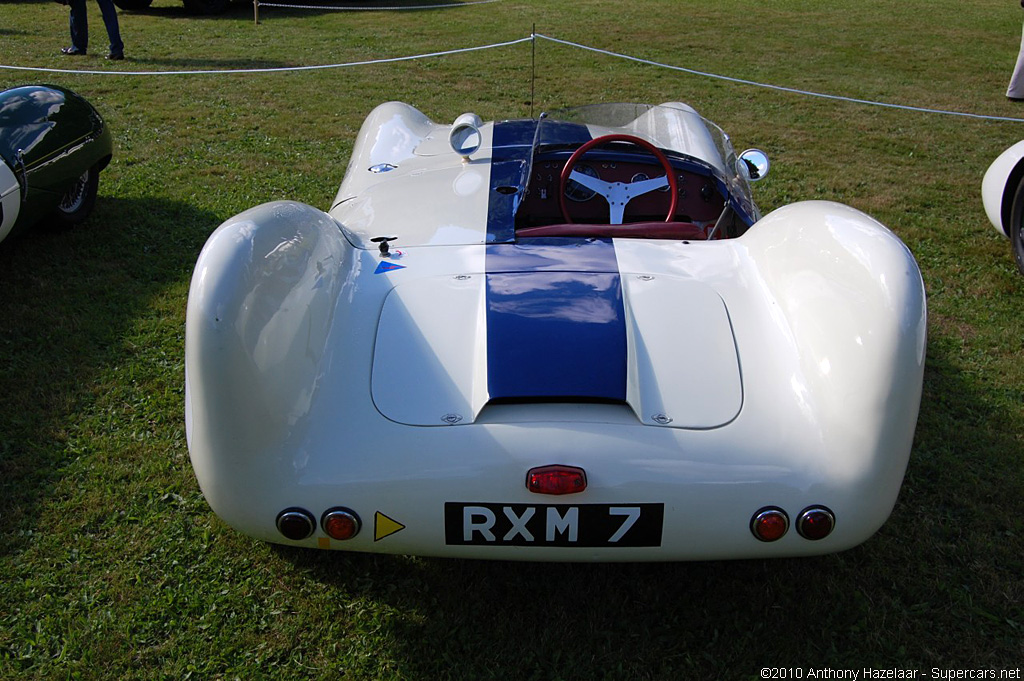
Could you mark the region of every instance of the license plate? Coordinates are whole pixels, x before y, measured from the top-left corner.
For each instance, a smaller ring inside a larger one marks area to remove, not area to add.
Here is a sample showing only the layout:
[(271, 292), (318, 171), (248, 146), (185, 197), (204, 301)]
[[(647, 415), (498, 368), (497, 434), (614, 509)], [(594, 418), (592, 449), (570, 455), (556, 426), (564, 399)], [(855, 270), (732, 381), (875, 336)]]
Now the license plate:
[(444, 506), (446, 545), (576, 546), (582, 547), (656, 547), (661, 545), (664, 510), (664, 503), (551, 505), (448, 502)]

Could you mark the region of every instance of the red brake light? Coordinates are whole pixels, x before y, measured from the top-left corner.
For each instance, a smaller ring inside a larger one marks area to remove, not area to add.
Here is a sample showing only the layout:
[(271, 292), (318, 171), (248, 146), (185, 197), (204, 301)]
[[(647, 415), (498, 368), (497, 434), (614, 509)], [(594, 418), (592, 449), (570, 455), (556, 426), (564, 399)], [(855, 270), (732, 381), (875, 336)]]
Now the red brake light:
[(550, 465), (531, 469), (528, 473), (526, 483), (529, 491), (541, 494), (560, 495), (578, 493), (584, 491), (587, 486), (586, 472), (581, 468), (572, 466), (556, 465)]
[(819, 540), (828, 536), (833, 530), (835, 523), (835, 516), (828, 508), (821, 506), (811, 506), (800, 513), (797, 523), (797, 529), (800, 535), (809, 540)]
[(361, 522), (357, 514), (349, 508), (338, 507), (330, 509), (324, 513), (321, 519), (321, 525), (325, 533), (332, 538), (338, 540), (347, 540), (357, 535), (361, 528)]
[(781, 509), (772, 507), (762, 509), (755, 513), (751, 521), (751, 531), (757, 539), (766, 542), (773, 542), (785, 535), (788, 530), (789, 520), (785, 512)]

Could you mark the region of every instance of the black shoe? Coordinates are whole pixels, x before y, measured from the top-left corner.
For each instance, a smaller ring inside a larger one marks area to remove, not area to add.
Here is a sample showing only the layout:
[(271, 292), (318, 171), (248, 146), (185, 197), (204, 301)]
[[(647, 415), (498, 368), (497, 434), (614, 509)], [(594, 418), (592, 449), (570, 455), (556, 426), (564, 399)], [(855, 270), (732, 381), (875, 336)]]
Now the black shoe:
[(105, 58), (108, 60), (114, 61), (123, 60), (124, 58), (123, 53), (109, 53)]
[(86, 50), (81, 50), (77, 48), (73, 47), (66, 47), (61, 49), (61, 53), (65, 55), (74, 56), (86, 56)]

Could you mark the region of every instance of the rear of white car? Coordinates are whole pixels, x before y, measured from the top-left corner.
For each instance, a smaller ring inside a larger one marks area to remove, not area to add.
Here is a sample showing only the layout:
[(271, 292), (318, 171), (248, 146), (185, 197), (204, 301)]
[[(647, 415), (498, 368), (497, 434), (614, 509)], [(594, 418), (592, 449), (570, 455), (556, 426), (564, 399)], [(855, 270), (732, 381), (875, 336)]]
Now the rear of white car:
[[(604, 282), (614, 278), (621, 301), (622, 367), (621, 399), (526, 393), (532, 366), (495, 355), (488, 318), (497, 299), (487, 283), (526, 288), (538, 283), (532, 272), (488, 272), (487, 245), (395, 247), (386, 258), (378, 250), (354, 248), (330, 215), (287, 202), (254, 208), (218, 229), (201, 255), (189, 301), (187, 347), (189, 445), (199, 482), (214, 511), (238, 530), (266, 540), (322, 548), (476, 558), (590, 561), (688, 560), (827, 553), (860, 544), (886, 521), (898, 493), (916, 424), (925, 349), (924, 290), (913, 258), (890, 232), (854, 210), (828, 203), (799, 204), (770, 215), (739, 240), (702, 243), (615, 240), (568, 245), (571, 250), (611, 249), (616, 270), (592, 264), (540, 278), (542, 292), (566, 279), (583, 283), (577, 306), (548, 305), (565, 317), (585, 308), (585, 325), (600, 317)], [(533, 347), (535, 363), (594, 350), (577, 347)], [(610, 368), (595, 361), (591, 372), (603, 377)]]
[[(806, 555), (838, 551), (863, 542), (882, 525), (894, 506), (909, 456), (920, 400), (925, 350), (926, 316), (923, 284), (913, 257), (894, 234), (855, 209), (828, 202), (799, 202), (762, 218), (750, 198), (746, 169), (722, 132), (683, 104), (598, 106), (558, 119), (488, 123), (466, 114), (453, 126), (437, 125), (408, 105), (388, 102), (367, 117), (330, 214), (293, 202), (267, 203), (226, 221), (211, 237), (198, 260), (189, 298), (186, 335), (186, 402), (189, 448), (198, 481), (213, 510), (234, 528), (260, 539), (308, 547), (438, 556), (556, 561), (655, 561)], [(571, 213), (599, 216), (602, 201), (579, 190), (571, 208), (563, 200), (566, 175), (598, 187), (653, 187), (648, 200), (643, 237), (615, 218), (637, 209), (611, 210), (612, 225), (572, 224)], [(572, 164), (573, 150), (609, 133), (611, 145)], [(651, 143), (673, 156), (650, 163)]]

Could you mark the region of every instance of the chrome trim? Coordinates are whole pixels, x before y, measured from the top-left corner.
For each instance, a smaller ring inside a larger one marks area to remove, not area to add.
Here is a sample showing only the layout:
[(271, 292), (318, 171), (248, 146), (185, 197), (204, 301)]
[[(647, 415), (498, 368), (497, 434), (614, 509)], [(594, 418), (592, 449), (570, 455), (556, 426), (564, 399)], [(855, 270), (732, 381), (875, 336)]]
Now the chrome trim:
[[(329, 537), (337, 541), (346, 541), (353, 538), (358, 535), (362, 528), (362, 523), (358, 514), (350, 508), (338, 506), (326, 510), (322, 515), (320, 521), (320, 526)], [(331, 535), (327, 531), (327, 527), (329, 518), (335, 515), (344, 516), (349, 518), (355, 523), (355, 530), (351, 536), (346, 539), (340, 539)]]
[(21, 179), (20, 183), (21, 187), (21, 195), (22, 202), (26, 201), (28, 190), (28, 183), (27, 170), (24, 158), (24, 150), (20, 148), (16, 150), (15, 159), (16, 166), (20, 166), (21, 170)]
[[(298, 541), (309, 538), (315, 532), (316, 526), (316, 522), (312, 514), (300, 508), (293, 507), (284, 510), (279, 513), (275, 522), (278, 531), (287, 539)], [(297, 538), (290, 537), (281, 529), (282, 521), (286, 518), (293, 519), (297, 519), (301, 518), (306, 523), (308, 530), (305, 536)]]
[[(752, 517), (750, 523), (750, 529), (754, 537), (762, 542), (769, 543), (777, 541), (785, 536), (790, 528), (790, 523), (788, 515), (783, 509), (775, 506), (767, 506), (757, 511)], [(775, 539), (766, 539), (761, 537), (755, 529), (758, 521), (769, 514), (780, 515), (785, 522), (785, 527), (781, 535)]]
[[(827, 537), (834, 531), (836, 523), (835, 514), (829, 508), (822, 505), (812, 505), (801, 511), (798, 515), (796, 524), (796, 528), (800, 536), (811, 541), (818, 541)], [(828, 515), (831, 525), (828, 533), (822, 537), (815, 538), (807, 537), (804, 532), (803, 525), (806, 516), (813, 512), (823, 512)]]

